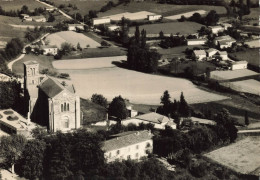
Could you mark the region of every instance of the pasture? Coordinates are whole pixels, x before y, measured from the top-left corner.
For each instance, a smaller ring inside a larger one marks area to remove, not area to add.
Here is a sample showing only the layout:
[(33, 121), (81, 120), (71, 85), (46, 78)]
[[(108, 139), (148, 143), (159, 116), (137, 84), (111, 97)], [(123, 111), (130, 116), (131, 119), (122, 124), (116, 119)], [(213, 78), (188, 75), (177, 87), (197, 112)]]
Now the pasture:
[(213, 79), (218, 80), (231, 80), (233, 79), (246, 77), (251, 76), (255, 76), (259, 74), (260, 73), (257, 73), (248, 69), (242, 69), (240, 70), (236, 70), (230, 71), (232, 70), (222, 71), (213, 71), (210, 73), (210, 77)]
[(147, 11), (141, 11), (139, 12), (132, 13), (126, 12), (122, 13), (108, 16), (104, 16), (108, 18), (109, 18), (113, 21), (119, 21), (123, 18), (121, 17), (124, 17), (130, 20), (139, 20), (146, 19), (148, 15), (153, 15), (155, 14)]
[(43, 7), (41, 8), (48, 7), (44, 5), (35, 1), (36, 0), (11, 0), (9, 1), (5, 0), (7, 1), (2, 0), (0, 4), (0, 5), (5, 11), (16, 10), (14, 11), (19, 10), (21, 9), (23, 5), (26, 5), (27, 6), (29, 10), (34, 10), (36, 8)]
[(183, 16), (187, 18), (191, 17), (194, 13), (198, 13), (202, 15), (204, 15), (208, 12), (204, 10), (199, 10), (197, 11), (193, 11), (185, 13), (183, 13), (171, 16), (166, 16), (165, 19), (173, 20), (177, 20), (181, 18), (181, 16)]
[[(184, 35), (196, 33), (201, 27), (203, 25), (194, 22), (190, 22), (186, 21), (188, 22), (178, 22), (164, 23), (154, 24), (142, 25), (138, 28), (141, 30), (143, 29), (147, 31), (146, 32), (147, 36), (152, 35), (158, 35), (158, 37), (161, 30), (165, 35), (168, 34), (173, 34), (180, 33), (180, 35)], [(135, 32), (135, 27), (131, 27), (129, 31), (129, 34), (134, 34)]]
[(226, 87), (228, 87), (236, 91), (249, 93), (257, 95), (260, 95), (260, 82), (256, 80), (252, 79), (248, 79), (248, 80), (237, 81), (233, 82), (223, 83), (220, 84)]
[(50, 34), (50, 35), (46, 37), (46, 41), (48, 41), (50, 45), (55, 45), (59, 48), (60, 48), (62, 43), (66, 42), (71, 44), (76, 47), (78, 43), (79, 43), (82, 48), (85, 48), (88, 44), (89, 46), (89, 48), (96, 48), (100, 46), (101, 45), (92, 39), (88, 37), (81, 33), (77, 33), (73, 31), (63, 31), (61, 32)]
[[(75, 87), (79, 96), (86, 99), (91, 97), (93, 93), (103, 94), (110, 102), (115, 96), (121, 95), (125, 98), (128, 98), (132, 102), (136, 104), (143, 104), (156, 105), (160, 104), (160, 97), (165, 90), (168, 90), (173, 100), (174, 98), (179, 99), (180, 93), (183, 92), (188, 103), (194, 103), (214, 101), (222, 100), (228, 97), (204, 91), (199, 89), (188, 80), (180, 78), (174, 78), (156, 75), (147, 74), (130, 70), (115, 67), (109, 68), (103, 68), (108, 66), (110, 62), (117, 59), (111, 57), (111, 61), (104, 57), (98, 61), (100, 63), (92, 63), (82, 60), (75, 61), (71, 60), (63, 61), (57, 66), (56, 62), (53, 63), (56, 68), (60, 68), (57, 71), (62, 72), (69, 73)], [(72, 66), (72, 63), (77, 68), (82, 66), (86, 69), (79, 70), (74, 70), (71, 67), (70, 70), (62, 70)], [(78, 66), (75, 65), (77, 62)]]
[(224, 7), (220, 6), (216, 6), (198, 5), (183, 5), (165, 4), (161, 4), (154, 2), (150, 1), (146, 1), (144, 2), (132, 2), (126, 5), (122, 4), (107, 11), (103, 13), (101, 12), (97, 15), (100, 17), (109, 16), (118, 14), (128, 12), (132, 13), (142, 11), (147, 11), (165, 16), (168, 16), (175, 15), (192, 11), (197, 11), (198, 9), (207, 11), (208, 12), (211, 10), (215, 10), (216, 12), (220, 14), (224, 14), (226, 13), (226, 9)]
[(206, 154), (204, 155), (207, 157), (219, 163), (220, 164), (230, 168), (235, 171), (244, 174), (249, 174), (251, 173), (260, 167), (260, 136), (251, 136), (232, 144), (221, 148)]
[(260, 66), (260, 60), (259, 62), (260, 56), (259, 51), (260, 49), (258, 48), (254, 49), (248, 49), (245, 51), (241, 51), (229, 54), (232, 56), (232, 57), (238, 60), (246, 60), (249, 64), (259, 68)]

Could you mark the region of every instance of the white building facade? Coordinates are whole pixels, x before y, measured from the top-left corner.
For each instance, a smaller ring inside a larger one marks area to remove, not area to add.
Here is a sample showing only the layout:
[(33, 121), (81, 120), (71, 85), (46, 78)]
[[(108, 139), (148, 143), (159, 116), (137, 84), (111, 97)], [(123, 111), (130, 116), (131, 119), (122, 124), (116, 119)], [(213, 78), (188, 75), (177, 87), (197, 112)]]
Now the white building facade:
[(110, 18), (93, 18), (92, 21), (92, 25), (94, 26), (102, 24), (110, 24), (111, 20)]

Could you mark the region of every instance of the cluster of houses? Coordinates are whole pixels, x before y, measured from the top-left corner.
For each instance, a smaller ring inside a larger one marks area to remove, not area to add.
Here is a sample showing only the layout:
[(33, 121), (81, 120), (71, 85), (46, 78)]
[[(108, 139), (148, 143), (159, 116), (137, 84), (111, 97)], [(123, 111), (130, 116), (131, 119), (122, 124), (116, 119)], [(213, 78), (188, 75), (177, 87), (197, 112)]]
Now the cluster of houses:
[(30, 16), (27, 14), (22, 14), (20, 15), (22, 19), (22, 20), (27, 21), (42, 22), (46, 22), (47, 21), (45, 17), (41, 15), (39, 16)]

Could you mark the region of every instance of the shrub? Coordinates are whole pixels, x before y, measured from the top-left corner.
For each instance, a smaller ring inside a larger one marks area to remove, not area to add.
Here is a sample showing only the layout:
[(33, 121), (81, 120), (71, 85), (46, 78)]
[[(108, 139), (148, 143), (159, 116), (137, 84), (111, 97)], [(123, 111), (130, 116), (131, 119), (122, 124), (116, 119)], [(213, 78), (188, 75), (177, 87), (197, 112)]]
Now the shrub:
[(58, 76), (58, 78), (61, 78), (66, 79), (70, 77), (68, 73), (60, 73)]
[(207, 163), (204, 161), (194, 161), (196, 162), (191, 163), (189, 170), (190, 170), (191, 174), (195, 176), (195, 177), (199, 177), (200, 178), (206, 175), (207, 171)]

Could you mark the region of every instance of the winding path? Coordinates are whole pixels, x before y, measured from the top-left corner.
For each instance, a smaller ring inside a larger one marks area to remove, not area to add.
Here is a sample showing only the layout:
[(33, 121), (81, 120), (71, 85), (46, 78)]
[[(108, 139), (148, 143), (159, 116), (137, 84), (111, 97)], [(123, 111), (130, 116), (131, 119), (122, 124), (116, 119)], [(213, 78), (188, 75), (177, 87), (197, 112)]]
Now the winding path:
[(25, 54), (22, 54), (17, 58), (8, 63), (8, 65), (7, 65), (10, 70), (12, 71), (12, 67), (14, 63), (22, 59), (23, 57), (24, 59)]

